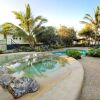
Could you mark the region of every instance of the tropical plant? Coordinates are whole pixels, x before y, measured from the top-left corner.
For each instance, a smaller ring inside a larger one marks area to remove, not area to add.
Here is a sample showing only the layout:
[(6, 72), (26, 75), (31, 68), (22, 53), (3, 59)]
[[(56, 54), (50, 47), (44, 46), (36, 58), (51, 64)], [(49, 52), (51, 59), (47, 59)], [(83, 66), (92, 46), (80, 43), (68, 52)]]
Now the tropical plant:
[(97, 49), (92, 48), (88, 51), (87, 55), (89, 56), (96, 57), (100, 57), (100, 49), (99, 48)]
[(90, 14), (86, 14), (84, 18), (85, 19), (87, 20), (85, 21), (81, 21), (81, 23), (90, 25), (93, 29), (95, 33), (95, 46), (96, 44), (96, 40), (98, 32), (99, 34), (100, 22), (100, 7), (98, 6), (97, 5), (93, 18)]
[(66, 55), (67, 55), (76, 59), (80, 59), (81, 58), (81, 54), (79, 50), (75, 49), (68, 49), (70, 50), (66, 50)]
[(43, 23), (46, 23), (47, 21), (48, 20), (42, 17), (43, 16), (38, 16), (34, 17), (32, 16), (31, 9), (29, 4), (28, 3), (25, 7), (25, 12), (21, 12), (13, 11), (13, 12), (16, 17), (16, 20), (17, 18), (20, 22), (19, 26), (17, 26), (18, 28), (22, 30), (24, 34), (20, 34), (26, 39), (27, 39), (27, 40), (32, 48), (35, 46), (36, 42), (36, 35), (38, 35), (42, 30), (43, 32), (43, 25), (42, 27)]

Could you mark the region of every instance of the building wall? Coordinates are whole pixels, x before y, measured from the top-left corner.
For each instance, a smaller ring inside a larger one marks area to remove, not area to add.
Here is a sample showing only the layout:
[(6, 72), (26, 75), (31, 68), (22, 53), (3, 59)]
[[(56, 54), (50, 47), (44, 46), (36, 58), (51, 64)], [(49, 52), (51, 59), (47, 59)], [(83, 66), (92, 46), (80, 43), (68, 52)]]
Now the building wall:
[(7, 40), (3, 39), (1, 40), (0, 41), (0, 50), (5, 51), (7, 48), (6, 41)]
[(1, 33), (0, 36), (0, 40), (4, 39), (4, 37)]
[[(21, 37), (13, 37), (12, 35), (8, 35), (7, 38), (7, 45), (11, 45), (12, 44), (11, 40), (13, 40), (15, 44), (30, 44)], [(0, 35), (0, 40), (3, 40), (4, 38), (4, 37), (1, 33)]]
[(5, 51), (7, 48), (6, 44), (6, 40), (5, 40), (3, 35), (1, 33), (0, 35), (0, 50), (1, 50)]

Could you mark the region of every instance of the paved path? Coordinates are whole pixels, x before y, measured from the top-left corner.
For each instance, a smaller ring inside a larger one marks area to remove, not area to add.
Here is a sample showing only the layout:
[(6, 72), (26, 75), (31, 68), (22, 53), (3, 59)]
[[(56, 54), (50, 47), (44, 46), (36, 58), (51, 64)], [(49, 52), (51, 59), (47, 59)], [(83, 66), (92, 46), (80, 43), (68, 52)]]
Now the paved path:
[(85, 57), (84, 57), (80, 60), (79, 60), (82, 65), (83, 65), (85, 72), (85, 76), (83, 86), (82, 93), (80, 99), (81, 100), (100, 100), (100, 58)]

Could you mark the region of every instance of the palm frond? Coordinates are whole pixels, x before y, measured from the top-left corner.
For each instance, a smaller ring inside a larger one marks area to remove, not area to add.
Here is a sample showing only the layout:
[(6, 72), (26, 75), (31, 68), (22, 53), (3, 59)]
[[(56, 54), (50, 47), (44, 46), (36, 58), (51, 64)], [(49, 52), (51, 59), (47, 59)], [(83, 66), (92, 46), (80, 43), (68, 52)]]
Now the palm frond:
[(95, 11), (95, 19), (97, 25), (99, 23), (98, 16), (100, 16), (100, 9), (98, 5)]
[(23, 20), (23, 14), (20, 12), (13, 11), (13, 13), (16, 17), (16, 19)]
[(84, 19), (87, 19), (90, 23), (95, 24), (97, 23), (94, 21), (94, 20), (87, 16), (85, 16)]
[(89, 21), (91, 23), (96, 24), (94, 20), (91, 16), (90, 14), (86, 14), (84, 18), (85, 19)]
[(86, 14), (85, 16), (87, 16), (93, 20), (93, 19), (90, 14)]
[(31, 12), (30, 5), (28, 3), (26, 6), (26, 14), (25, 12), (26, 16), (25, 16), (27, 19), (31, 17)]
[(80, 23), (85, 24), (91, 24), (88, 22), (84, 21), (80, 21)]

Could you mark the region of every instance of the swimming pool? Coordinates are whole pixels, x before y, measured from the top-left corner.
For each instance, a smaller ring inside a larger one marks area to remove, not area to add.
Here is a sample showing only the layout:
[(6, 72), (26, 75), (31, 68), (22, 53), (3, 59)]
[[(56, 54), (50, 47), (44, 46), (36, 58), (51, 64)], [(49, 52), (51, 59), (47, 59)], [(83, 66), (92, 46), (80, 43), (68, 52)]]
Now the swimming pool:
[[(57, 51), (51, 52), (52, 54), (63, 55), (67, 55), (66, 52), (66, 50), (62, 51)], [(84, 57), (87, 53), (87, 50), (80, 50), (78, 51), (82, 54), (80, 55), (84, 55)], [(69, 50), (68, 48), (67, 50)]]
[(7, 63), (2, 67), (6, 67), (9, 71), (8, 70), (9, 74), (12, 74), (12, 76), (17, 77), (23, 77), (21, 76), (30, 77), (40, 77), (50, 73), (54, 72), (60, 68), (61, 67), (65, 67), (65, 66), (67, 62), (67, 60), (65, 60), (62, 58), (56, 55), (47, 55), (49, 54), (41, 55), (36, 55), (32, 54), (34, 55), (28, 55), (24, 57), (23, 57), (20, 59), (13, 60), (8, 63)]

